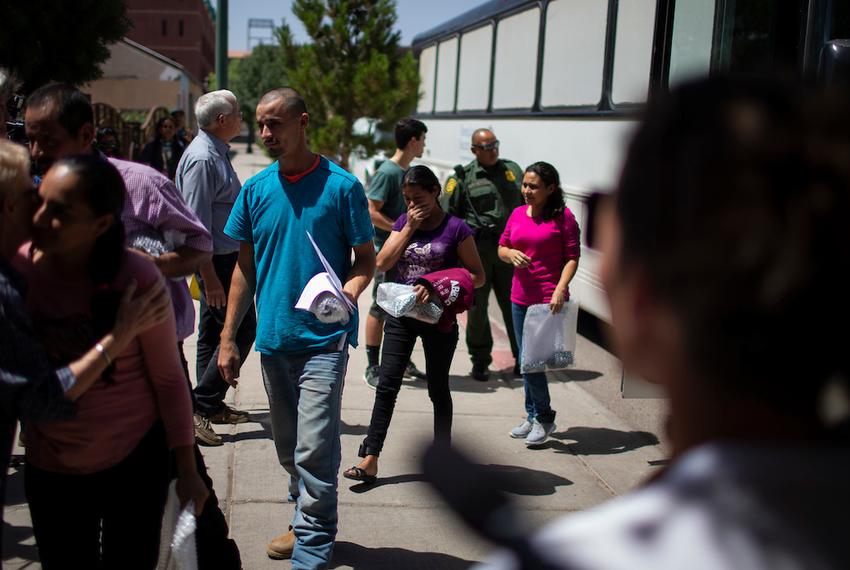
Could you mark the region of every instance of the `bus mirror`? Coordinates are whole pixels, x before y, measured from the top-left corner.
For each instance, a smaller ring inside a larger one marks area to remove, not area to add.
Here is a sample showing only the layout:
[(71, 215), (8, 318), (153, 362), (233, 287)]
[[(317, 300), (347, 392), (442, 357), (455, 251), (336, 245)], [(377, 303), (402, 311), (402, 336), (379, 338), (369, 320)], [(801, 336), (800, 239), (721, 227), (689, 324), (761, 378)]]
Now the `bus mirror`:
[(850, 86), (850, 40), (842, 39), (844, 40), (834, 40), (827, 42), (822, 49), (820, 61), (820, 77), (821, 81), (827, 84), (847, 87)]

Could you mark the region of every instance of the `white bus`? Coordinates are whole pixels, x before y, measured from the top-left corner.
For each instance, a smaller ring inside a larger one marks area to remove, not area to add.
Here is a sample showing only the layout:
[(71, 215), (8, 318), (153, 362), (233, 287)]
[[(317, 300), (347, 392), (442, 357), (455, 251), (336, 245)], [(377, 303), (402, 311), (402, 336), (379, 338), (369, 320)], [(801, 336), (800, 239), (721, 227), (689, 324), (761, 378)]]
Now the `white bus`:
[[(847, 42), (830, 40), (850, 37), (850, 0), (492, 0), (413, 38), (413, 49), (419, 62), (421, 96), (416, 115), (428, 125), (428, 144), (422, 162), (434, 168), (444, 181), (455, 165), (471, 161), (470, 137), (475, 128), (489, 127), (501, 141), (501, 156), (525, 166), (540, 159), (554, 164), (560, 173), (568, 205), (584, 230), (587, 226), (584, 202), (591, 191), (612, 188), (618, 175), (626, 138), (641, 104), (653, 90), (662, 89), (688, 78), (720, 71), (743, 73), (786, 70), (804, 77), (815, 77), (821, 69), (837, 74), (850, 52)], [(571, 289), (582, 308), (605, 320), (611, 320), (597, 273), (598, 253), (587, 246), (583, 235), (582, 259)]]

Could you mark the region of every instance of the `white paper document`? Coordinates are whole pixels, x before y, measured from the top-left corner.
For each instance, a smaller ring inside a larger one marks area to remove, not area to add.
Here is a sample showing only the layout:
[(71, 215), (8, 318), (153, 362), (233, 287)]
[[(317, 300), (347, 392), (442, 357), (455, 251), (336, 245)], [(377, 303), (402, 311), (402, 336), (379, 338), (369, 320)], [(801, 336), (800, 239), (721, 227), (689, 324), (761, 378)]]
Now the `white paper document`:
[(317, 274), (309, 280), (302, 292), (294, 308), (310, 311), (314, 310), (314, 305), (320, 295), (324, 293), (331, 293), (343, 302), (351, 314), (355, 311), (355, 306), (343, 292), (342, 283), (327, 260), (318, 247), (311, 234), (307, 231), (307, 235), (325, 271)]

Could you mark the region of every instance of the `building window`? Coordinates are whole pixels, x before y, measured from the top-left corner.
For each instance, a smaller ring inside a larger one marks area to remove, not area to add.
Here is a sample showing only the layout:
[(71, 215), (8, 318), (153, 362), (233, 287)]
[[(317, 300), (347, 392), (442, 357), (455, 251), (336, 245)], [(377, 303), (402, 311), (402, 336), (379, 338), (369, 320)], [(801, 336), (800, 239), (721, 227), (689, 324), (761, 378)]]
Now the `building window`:
[(183, 38), (184, 32), (184, 22), (181, 18), (178, 23), (178, 35)]
[(161, 26), (162, 36), (166, 36), (167, 34), (167, 20), (162, 19), (164, 20), (161, 21)]

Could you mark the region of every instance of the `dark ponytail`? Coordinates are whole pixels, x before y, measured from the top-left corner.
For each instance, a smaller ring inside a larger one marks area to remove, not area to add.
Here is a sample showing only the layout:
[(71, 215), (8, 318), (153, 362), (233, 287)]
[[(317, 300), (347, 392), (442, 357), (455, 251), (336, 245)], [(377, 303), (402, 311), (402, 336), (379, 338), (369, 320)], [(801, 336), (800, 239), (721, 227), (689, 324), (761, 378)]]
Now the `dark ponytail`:
[(551, 193), (543, 207), (541, 216), (544, 220), (549, 221), (557, 217), (562, 215), (566, 207), (560, 182), (559, 174), (555, 167), (546, 162), (539, 161), (532, 164), (525, 169), (526, 173), (533, 173), (537, 175), (546, 187), (555, 185), (555, 191)]

